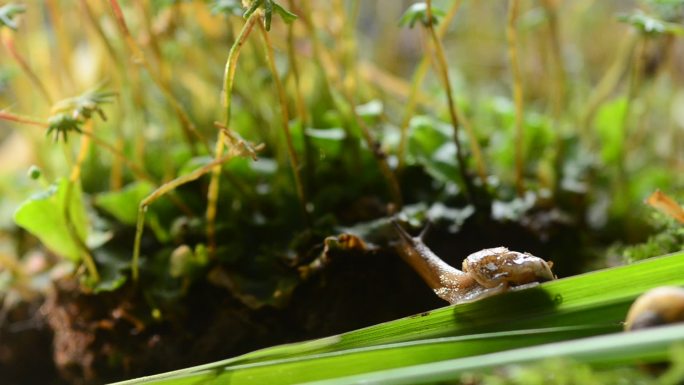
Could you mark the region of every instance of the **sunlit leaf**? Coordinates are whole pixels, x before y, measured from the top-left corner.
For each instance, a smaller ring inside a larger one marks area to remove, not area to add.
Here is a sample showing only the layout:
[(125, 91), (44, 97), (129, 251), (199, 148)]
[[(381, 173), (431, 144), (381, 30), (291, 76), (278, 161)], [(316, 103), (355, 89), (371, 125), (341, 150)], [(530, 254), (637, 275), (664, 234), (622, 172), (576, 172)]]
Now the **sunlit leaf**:
[[(19, 206), (14, 214), (14, 219), (17, 224), (41, 240), (44, 245), (57, 254), (74, 261), (80, 261), (82, 252), (80, 247), (68, 231), (65, 215), (69, 183), (68, 179), (61, 179), (47, 190), (33, 196)], [(80, 239), (84, 241), (87, 236), (88, 223), (85, 208), (83, 204), (80, 183), (72, 184), (69, 205), (69, 214), (73, 228)]]
[(148, 182), (140, 181), (136, 181), (126, 186), (118, 191), (109, 191), (97, 195), (95, 199), (95, 204), (124, 224), (134, 225), (137, 219), (139, 203), (154, 190), (154, 186)]

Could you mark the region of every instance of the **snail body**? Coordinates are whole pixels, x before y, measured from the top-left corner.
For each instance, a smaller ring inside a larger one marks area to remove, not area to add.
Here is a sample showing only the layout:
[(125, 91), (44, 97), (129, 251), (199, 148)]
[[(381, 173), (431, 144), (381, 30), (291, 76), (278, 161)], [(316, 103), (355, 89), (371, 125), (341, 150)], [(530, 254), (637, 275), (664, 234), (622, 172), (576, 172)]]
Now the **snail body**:
[(411, 237), (395, 220), (394, 224), (400, 239), (397, 250), (400, 255), (423, 279), (433, 290), (436, 295), (452, 304), (468, 302), (504, 292), (512, 288), (519, 288), (554, 279), (551, 269), (552, 264), (528, 253), (522, 253), (509, 250), (504, 247), (485, 249), (469, 255), (463, 262), (462, 271), (446, 263), (429, 249), (420, 237)]

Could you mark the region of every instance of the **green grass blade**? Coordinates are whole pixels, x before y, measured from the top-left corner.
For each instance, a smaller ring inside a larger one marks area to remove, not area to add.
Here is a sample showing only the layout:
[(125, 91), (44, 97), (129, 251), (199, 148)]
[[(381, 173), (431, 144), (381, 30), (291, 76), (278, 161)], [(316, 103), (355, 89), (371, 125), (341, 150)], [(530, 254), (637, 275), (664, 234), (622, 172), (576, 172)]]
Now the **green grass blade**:
[[(567, 327), (580, 327), (584, 325), (605, 325), (604, 333), (620, 330), (627, 310), (634, 298), (646, 290), (663, 285), (684, 285), (684, 253), (678, 253), (630, 265), (612, 268), (546, 283), (530, 289), (503, 294), (472, 303), (446, 307), (422, 314), (322, 339), (268, 348), (230, 359), (128, 382), (124, 384), (150, 383), (165, 384), (188, 384), (194, 382), (176, 382), (172, 379), (192, 381), (193, 378), (207, 380), (229, 368), (241, 367), (244, 371), (263, 361), (269, 361), (270, 369), (282, 374), (288, 359), (300, 359), (303, 363), (308, 356), (336, 353), (338, 358), (329, 362), (330, 367), (345, 365), (345, 356), (350, 350), (410, 341), (528, 329)], [(508, 349), (532, 344), (512, 346), (508, 345)], [(279, 371), (279, 364), (283, 364), (283, 371)]]
[(569, 327), (490, 333), (422, 340), (354, 349), (338, 352), (332, 352), (231, 366), (220, 368), (209, 369), (196, 375), (202, 378), (203, 383), (260, 384), (280, 385), (291, 384), (357, 374), (476, 355), (527, 346), (605, 333), (607, 328), (603, 326), (589, 326), (585, 327)]
[(306, 385), (374, 384), (381, 385), (406, 385), (431, 383), (458, 379), (461, 373), (491, 369), (505, 365), (529, 363), (553, 357), (563, 357), (600, 367), (614, 365), (664, 361), (668, 359), (671, 349), (677, 344), (684, 343), (684, 324), (674, 325), (628, 333), (619, 333), (555, 343), (464, 358), (431, 363), (334, 379), (307, 383)]

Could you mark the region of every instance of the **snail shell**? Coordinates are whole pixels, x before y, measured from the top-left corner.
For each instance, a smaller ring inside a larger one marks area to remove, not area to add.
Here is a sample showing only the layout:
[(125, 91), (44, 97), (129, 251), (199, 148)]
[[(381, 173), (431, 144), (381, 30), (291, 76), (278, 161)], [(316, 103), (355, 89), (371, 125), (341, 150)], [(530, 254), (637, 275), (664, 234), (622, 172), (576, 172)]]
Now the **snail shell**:
[(528, 253), (522, 253), (510, 250), (505, 247), (498, 247), (496, 248), (484, 249), (468, 256), (463, 262), (463, 271), (473, 277), (482, 287), (491, 288), (504, 284), (512, 286), (518, 286), (533, 282), (541, 282), (553, 280), (554, 276), (551, 270), (552, 263), (547, 262), (540, 258)]

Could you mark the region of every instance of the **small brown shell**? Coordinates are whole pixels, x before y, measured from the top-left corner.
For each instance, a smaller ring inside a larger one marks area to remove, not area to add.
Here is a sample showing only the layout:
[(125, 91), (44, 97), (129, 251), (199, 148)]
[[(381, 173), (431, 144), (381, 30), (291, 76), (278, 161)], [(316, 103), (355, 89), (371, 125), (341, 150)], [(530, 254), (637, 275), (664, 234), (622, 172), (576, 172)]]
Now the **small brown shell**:
[(495, 287), (502, 284), (517, 286), (533, 282), (541, 282), (551, 280), (555, 278), (551, 270), (551, 264), (542, 259), (528, 253), (522, 253), (508, 250), (506, 247), (496, 247), (498, 248), (485, 249), (469, 255), (463, 262), (463, 271), (471, 275), (481, 286), (488, 288)]
[(635, 330), (655, 326), (678, 322), (684, 322), (684, 288), (673, 286), (663, 286), (652, 289), (638, 297), (629, 309), (625, 323), (625, 330)]

